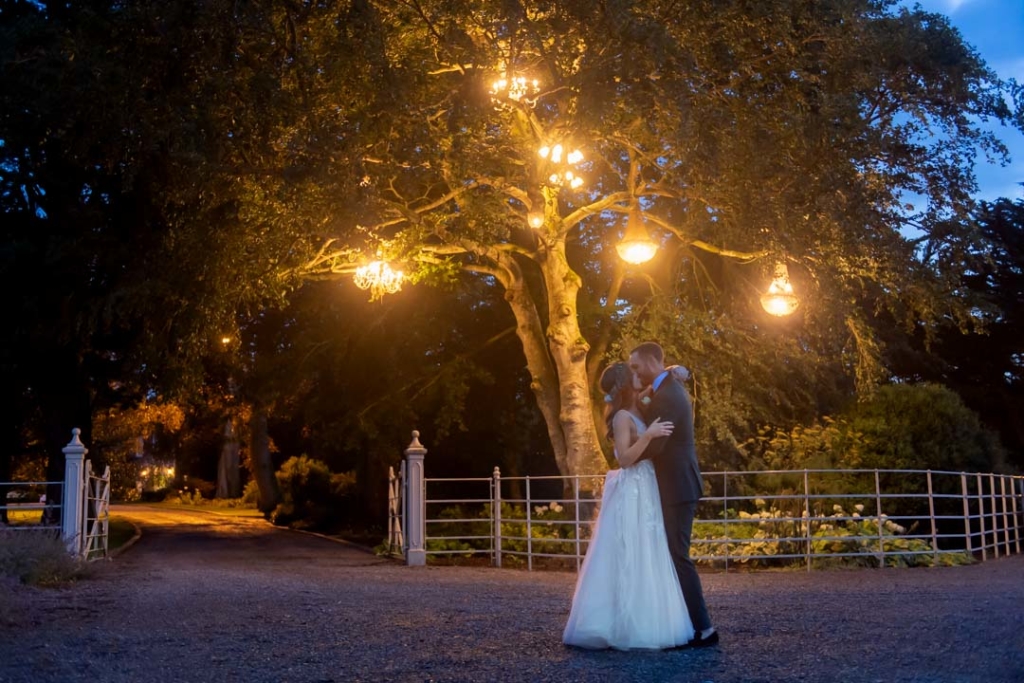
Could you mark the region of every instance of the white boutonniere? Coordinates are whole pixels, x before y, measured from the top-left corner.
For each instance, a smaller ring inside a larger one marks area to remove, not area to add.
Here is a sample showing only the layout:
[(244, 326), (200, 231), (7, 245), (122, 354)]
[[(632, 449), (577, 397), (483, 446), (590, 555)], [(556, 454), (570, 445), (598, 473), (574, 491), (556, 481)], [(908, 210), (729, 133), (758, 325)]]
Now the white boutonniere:
[(650, 396), (644, 396), (640, 399), (640, 403), (645, 406), (648, 406), (651, 402), (652, 400)]

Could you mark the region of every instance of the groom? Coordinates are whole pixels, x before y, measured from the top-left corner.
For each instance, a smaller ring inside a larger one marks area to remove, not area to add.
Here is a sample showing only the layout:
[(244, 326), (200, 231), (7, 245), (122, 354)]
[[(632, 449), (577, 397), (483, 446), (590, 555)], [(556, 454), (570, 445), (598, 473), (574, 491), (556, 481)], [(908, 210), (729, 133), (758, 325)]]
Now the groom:
[(696, 635), (689, 645), (696, 647), (712, 646), (718, 643), (719, 635), (712, 626), (703, 595), (701, 583), (695, 567), (689, 556), (692, 529), (697, 503), (703, 493), (703, 482), (695, 451), (693, 413), (691, 400), (686, 390), (665, 367), (663, 350), (656, 342), (644, 342), (631, 351), (629, 366), (644, 387), (652, 387), (653, 396), (645, 411), (648, 424), (656, 418), (673, 423), (674, 431), (669, 437), (651, 440), (642, 457), (651, 459), (655, 468), (669, 548)]

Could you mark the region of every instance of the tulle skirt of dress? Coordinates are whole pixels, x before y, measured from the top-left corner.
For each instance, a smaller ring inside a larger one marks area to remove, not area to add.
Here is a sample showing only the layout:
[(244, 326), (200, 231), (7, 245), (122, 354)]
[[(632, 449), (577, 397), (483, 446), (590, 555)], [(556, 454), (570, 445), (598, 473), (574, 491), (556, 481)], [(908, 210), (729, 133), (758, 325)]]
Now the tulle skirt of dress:
[(591, 649), (661, 649), (684, 645), (695, 635), (668, 548), (655, 473), (651, 461), (642, 461), (631, 467), (610, 471), (606, 477), (600, 512), (577, 582), (570, 615), (563, 634), (563, 643)]

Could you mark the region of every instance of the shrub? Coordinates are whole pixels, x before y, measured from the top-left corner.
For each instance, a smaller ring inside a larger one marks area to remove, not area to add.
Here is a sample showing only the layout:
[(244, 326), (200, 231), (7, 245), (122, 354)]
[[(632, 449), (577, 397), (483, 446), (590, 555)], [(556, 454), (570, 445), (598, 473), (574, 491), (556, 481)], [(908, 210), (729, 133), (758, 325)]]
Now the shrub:
[(26, 584), (45, 586), (57, 586), (71, 582), (84, 575), (87, 564), (70, 556), (62, 540), (53, 531), (31, 530), (0, 530), (0, 576), (14, 577)]
[(844, 416), (851, 430), (863, 436), (863, 455), (861, 467), (897, 469), (926, 469), (998, 472), (1005, 469), (1005, 452), (994, 433), (982, 425), (978, 415), (964, 404), (958, 394), (943, 386), (931, 384), (897, 384), (880, 387), (869, 400), (855, 404)]
[(198, 498), (213, 499), (216, 489), (216, 483), (196, 477), (188, 477), (184, 482), (182, 490), (194, 498)]
[(140, 495), (141, 502), (161, 502), (168, 498), (171, 494), (171, 490), (167, 488), (162, 488), (155, 490), (143, 490)]
[(880, 387), (867, 399), (853, 405), (834, 419), (825, 416), (821, 423), (795, 427), (789, 431), (766, 427), (743, 445), (751, 457), (751, 469), (849, 468), (854, 469), (924, 469), (979, 472), (999, 472), (1005, 468), (1005, 452), (994, 433), (982, 425), (977, 414), (965, 406), (957, 394), (945, 387), (932, 384), (895, 384)]
[(352, 507), (357, 478), (354, 473), (331, 473), (327, 465), (321, 461), (303, 455), (288, 459), (276, 474), (282, 500), (271, 514), (271, 521), (276, 524), (295, 528), (324, 530), (336, 527)]
[(248, 507), (257, 507), (259, 500), (259, 491), (257, 483), (253, 478), (244, 487), (241, 499), (243, 506)]
[[(839, 503), (833, 506), (831, 516), (813, 514), (810, 519), (792, 515), (758, 498), (756, 513), (738, 512), (730, 509), (723, 515), (727, 519), (750, 520), (745, 522), (699, 523), (694, 525), (692, 555), (724, 559), (753, 567), (775, 564), (801, 565), (808, 550), (806, 537), (810, 537), (810, 553), (813, 563), (837, 566), (878, 566), (879, 553), (884, 549), (886, 566), (919, 566), (967, 564), (973, 560), (967, 552), (948, 552), (940, 554), (925, 539), (909, 536), (914, 529), (907, 529), (885, 516), (861, 516), (864, 505), (857, 505), (849, 514)], [(841, 557), (820, 557), (839, 553)]]
[[(525, 505), (501, 502), (502, 522), (501, 526), (503, 562), (514, 565), (526, 559), (508, 553), (526, 553), (529, 548), (534, 554), (571, 555), (576, 552), (575, 513), (572, 506), (553, 502), (546, 505), (533, 504), (529, 528), (526, 519)], [(437, 520), (452, 520), (429, 525), (427, 547), (428, 552), (447, 551), (466, 551), (449, 554), (469, 558), (476, 551), (491, 549), (491, 504), (485, 504), (473, 510), (463, 506), (446, 507), (438, 513)], [(580, 520), (580, 539), (584, 551), (591, 534), (589, 511)], [(473, 520), (468, 522), (454, 520)]]

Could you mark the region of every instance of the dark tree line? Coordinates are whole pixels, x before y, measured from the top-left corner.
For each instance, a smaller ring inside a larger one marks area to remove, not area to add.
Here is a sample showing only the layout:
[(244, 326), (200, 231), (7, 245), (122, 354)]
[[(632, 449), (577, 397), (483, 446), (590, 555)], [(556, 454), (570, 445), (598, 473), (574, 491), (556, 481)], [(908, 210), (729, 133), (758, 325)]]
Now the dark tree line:
[[(1021, 304), (1021, 201), (974, 206), (974, 155), (1005, 150), (976, 126), (979, 115), (1020, 126), (1020, 112), (1005, 104), (1020, 89), (995, 77), (943, 17), (872, 2), (693, 3), (685, 9), (661, 2), (480, 3), (88, 1), (66, 3), (0, 2), (0, 282), (5, 289), (0, 350), (4, 419), (0, 479), (6, 478), (13, 453), (58, 454), (76, 425), (89, 442), (95, 411), (157, 399), (186, 405), (196, 431), (242, 416), (249, 461), (271, 505), (273, 467), (302, 452), (359, 475), (367, 510), (379, 510), (383, 474), (418, 427), (441, 472), (552, 472), (591, 467), (589, 378), (632, 342), (652, 335), (695, 371), (702, 444), (715, 462), (742, 465), (736, 446), (763, 424), (794, 425), (836, 412), (881, 381), (933, 381), (952, 387), (996, 429), (1020, 466), (1020, 344), (1013, 335)], [(590, 156), (591, 194), (571, 195), (536, 190), (530, 132), (487, 96), (488, 77), (499, 62), (546, 73), (552, 93), (530, 112), (539, 127), (578, 136)], [(632, 192), (641, 193), (663, 251), (644, 271), (624, 268), (613, 251)], [(347, 279), (354, 264), (378, 251), (405, 262), (416, 285), (373, 303)], [(787, 259), (803, 305), (788, 321), (769, 320), (756, 305), (768, 266)], [(182, 444), (197, 477), (215, 472), (217, 439)], [(531, 231), (523, 219), (534, 201), (545, 205), (547, 238)], [(905, 190), (921, 194), (923, 205), (908, 213), (893, 202)], [(554, 323), (569, 304), (578, 338)], [(546, 264), (563, 257), (566, 267), (556, 278)], [(51, 456), (49, 478), (59, 478), (61, 458)], [(576, 456), (563, 440), (581, 434)]]

